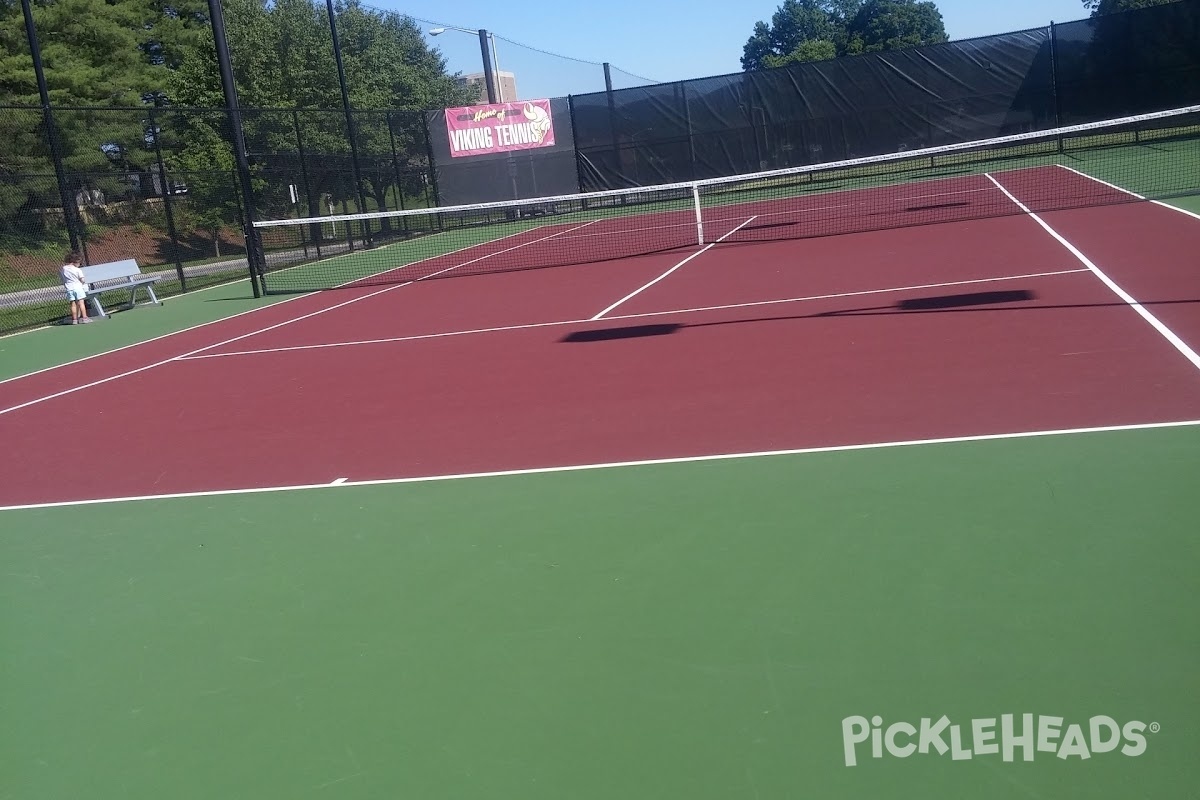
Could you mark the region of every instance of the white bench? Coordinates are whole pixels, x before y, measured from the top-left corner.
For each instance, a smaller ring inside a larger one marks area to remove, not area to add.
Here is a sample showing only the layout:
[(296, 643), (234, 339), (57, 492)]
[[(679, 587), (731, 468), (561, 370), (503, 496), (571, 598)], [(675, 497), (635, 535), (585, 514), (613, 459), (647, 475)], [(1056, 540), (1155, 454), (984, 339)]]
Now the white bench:
[(129, 289), (130, 293), (128, 308), (132, 308), (137, 305), (136, 298), (138, 288), (144, 288), (149, 296), (149, 301), (162, 306), (152, 287), (160, 278), (145, 275), (141, 272), (135, 259), (127, 259), (118, 261), (90, 265), (82, 268), (88, 288), (87, 298), (95, 312), (101, 317), (109, 317), (100, 301), (100, 295), (109, 291)]

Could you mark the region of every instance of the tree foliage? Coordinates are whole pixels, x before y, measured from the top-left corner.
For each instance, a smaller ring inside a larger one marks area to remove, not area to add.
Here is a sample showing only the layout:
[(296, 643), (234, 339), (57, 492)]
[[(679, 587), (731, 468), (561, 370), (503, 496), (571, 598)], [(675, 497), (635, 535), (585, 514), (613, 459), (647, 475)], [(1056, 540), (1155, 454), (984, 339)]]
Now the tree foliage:
[[(252, 153), (295, 152), (298, 134), (310, 165), (307, 177), (315, 192), (333, 202), (348, 200), (357, 202), (339, 81), (326, 10), (307, 0), (223, 0), (226, 32), (240, 105), (248, 109), (298, 109), (307, 112), (301, 115), (248, 112), (244, 118), (245, 135)], [(350, 103), (356, 111), (384, 110), (406, 112), (468, 103), (471, 91), (448, 74), (441, 54), (427, 46), (420, 29), (410, 18), (366, 7), (356, 0), (334, 7)], [(401, 124), (390, 115), (355, 114), (356, 142), (366, 190), (380, 205), (395, 180), (396, 167), (406, 168), (411, 157), (424, 154), (424, 143), (415, 124)], [(206, 31), (197, 46), (187, 53), (168, 83), (168, 93), (180, 106), (221, 107), (224, 101), (212, 34)], [(185, 165), (195, 177), (187, 184), (199, 197), (217, 191), (227, 199), (225, 172), (205, 173), (203, 159), (192, 159)], [(295, 174), (257, 184), (261, 194), (275, 210), (286, 204), (287, 184), (300, 181)], [(212, 164), (225, 158), (221, 139), (210, 132), (189, 134), (197, 142), (192, 151), (208, 152)], [(222, 206), (232, 210), (229, 199)]]
[[(220, 109), (226, 106), (206, 0), (32, 0), (33, 14), (70, 193), (101, 191), (108, 199), (137, 198), (138, 174), (149, 181), (161, 147), (168, 171), (183, 175), (195, 212), (189, 217), (211, 232), (236, 220), (239, 212), (227, 116), (221, 113), (183, 113), (182, 108)], [(343, 158), (350, 152), (326, 5), (312, 0), (222, 0), (226, 36), (241, 107), (322, 110), (302, 119), (292, 115), (246, 112), (243, 132), (258, 153), (293, 153), (297, 148), (297, 120), (321, 190), (335, 200), (354, 196)], [(335, 7), (351, 104), (356, 109), (422, 110), (466, 103), (471, 92), (448, 73), (442, 54), (427, 45), (419, 27), (409, 17), (365, 7), (359, 0), (342, 0)], [(0, 222), (20, 217), (20, 211), (60, 204), (21, 6), (17, 0), (0, 0), (0, 105), (32, 106), (30, 110), (0, 112), (0, 135), (13, 146), (0, 152)], [(366, 169), (369, 190), (380, 203), (395, 178), (395, 165), (407, 166), (408, 155), (425, 153), (414, 126), (363, 124), (359, 142), (361, 154), (387, 156), (389, 169)], [(260, 173), (256, 183), (269, 199), (281, 191)]]
[(1119, 12), (1144, 8), (1173, 2), (1176, 0), (1083, 0), (1084, 6), (1091, 10), (1093, 18)]
[(784, 0), (768, 23), (761, 21), (756, 23), (743, 51), (742, 66), (747, 70), (776, 67), (792, 63), (823, 60), (840, 56), (897, 49), (947, 41), (943, 20), (935, 4), (927, 0)]

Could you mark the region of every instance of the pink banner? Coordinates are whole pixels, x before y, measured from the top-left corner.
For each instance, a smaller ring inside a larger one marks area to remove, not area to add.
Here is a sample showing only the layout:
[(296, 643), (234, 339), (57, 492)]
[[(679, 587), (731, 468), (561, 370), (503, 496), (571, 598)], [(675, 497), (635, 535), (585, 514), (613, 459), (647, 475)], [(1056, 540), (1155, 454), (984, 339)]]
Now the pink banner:
[(507, 152), (553, 146), (555, 142), (550, 100), (543, 99), (518, 102), (445, 109), (445, 117), (452, 157), (458, 157)]

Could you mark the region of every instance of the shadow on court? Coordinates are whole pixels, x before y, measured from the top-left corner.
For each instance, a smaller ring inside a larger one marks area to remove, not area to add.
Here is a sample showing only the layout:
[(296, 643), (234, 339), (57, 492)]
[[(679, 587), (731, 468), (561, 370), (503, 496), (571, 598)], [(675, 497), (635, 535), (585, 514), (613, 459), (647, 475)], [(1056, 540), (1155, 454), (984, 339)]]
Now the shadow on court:
[(649, 325), (628, 326), (615, 328), (604, 328), (573, 332), (562, 339), (563, 342), (570, 343), (606, 341), (668, 335), (673, 334), (681, 328), (687, 326), (680, 324), (657, 324)]
[[(922, 314), (929, 313), (1020, 312), (1074, 309), (1125, 307), (1125, 302), (1037, 305), (1009, 305), (1016, 303), (1028, 303), (1037, 299), (1037, 294), (1028, 290), (1004, 290), (905, 299), (890, 305), (855, 308), (806, 314), (692, 323), (647, 324), (593, 329), (573, 332), (561, 339), (561, 343), (581, 343), (643, 338), (673, 334), (685, 329), (754, 323), (865, 316)], [(1200, 304), (1200, 299), (1139, 302), (1142, 307), (1187, 304)]]

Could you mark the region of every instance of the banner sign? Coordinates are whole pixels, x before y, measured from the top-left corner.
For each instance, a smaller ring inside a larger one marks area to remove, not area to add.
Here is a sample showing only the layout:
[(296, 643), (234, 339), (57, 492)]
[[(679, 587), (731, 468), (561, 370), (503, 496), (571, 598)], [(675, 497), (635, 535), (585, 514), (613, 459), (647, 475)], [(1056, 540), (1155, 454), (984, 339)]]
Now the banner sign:
[(519, 102), (445, 109), (445, 118), (452, 158), (506, 152), (553, 146), (555, 142), (550, 100), (542, 99)]

